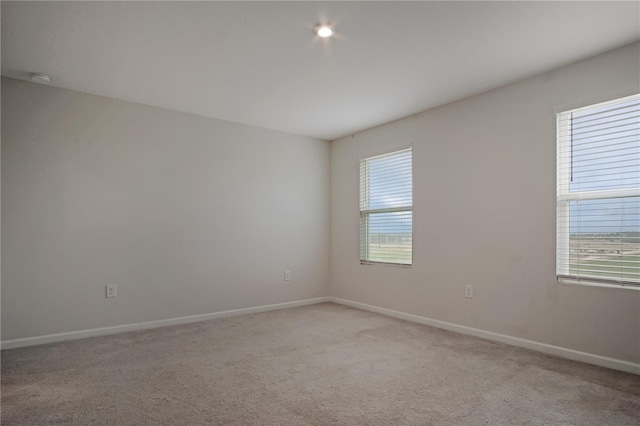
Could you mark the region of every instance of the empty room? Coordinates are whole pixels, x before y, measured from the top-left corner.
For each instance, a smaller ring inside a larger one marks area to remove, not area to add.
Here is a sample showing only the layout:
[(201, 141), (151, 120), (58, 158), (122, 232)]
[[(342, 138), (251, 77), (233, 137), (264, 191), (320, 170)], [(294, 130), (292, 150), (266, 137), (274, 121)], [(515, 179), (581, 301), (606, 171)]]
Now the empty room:
[(637, 1), (211, 2), (171, 1), (1, 1), (1, 153), (0, 422), (4, 425), (581, 425), (640, 425), (640, 5)]

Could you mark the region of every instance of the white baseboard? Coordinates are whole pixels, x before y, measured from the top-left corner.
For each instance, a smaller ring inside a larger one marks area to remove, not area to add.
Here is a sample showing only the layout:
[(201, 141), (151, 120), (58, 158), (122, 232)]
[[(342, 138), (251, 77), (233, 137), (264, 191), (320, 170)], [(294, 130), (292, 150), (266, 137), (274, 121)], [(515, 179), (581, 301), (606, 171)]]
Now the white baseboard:
[(402, 312), (334, 297), (327, 298), (334, 303), (378, 313), (408, 321), (419, 323), (463, 334), (470, 335), (515, 346), (533, 350), (560, 357), (626, 372), (640, 375), (640, 364), (602, 356), (529, 340), (460, 325)]
[(223, 311), (219, 312), (166, 319), (146, 322), (52, 334), (4, 341), (0, 342), (0, 346), (2, 350), (102, 336), (132, 331), (143, 330), (215, 319), (282, 309), (327, 302), (332, 302), (405, 320), (478, 337), (569, 359), (640, 375), (640, 364), (602, 356), (538, 342), (483, 330), (375, 306), (334, 297), (320, 297), (311, 299)]
[(2, 341), (0, 347), (3, 350), (52, 343), (67, 341), (114, 334), (132, 331), (143, 330), (175, 325), (204, 321), (214, 319), (270, 311), (327, 302), (331, 301), (329, 297), (320, 297), (317, 298), (260, 306), (230, 310), (212, 313), (180, 317), (153, 321), (98, 328), (52, 334)]

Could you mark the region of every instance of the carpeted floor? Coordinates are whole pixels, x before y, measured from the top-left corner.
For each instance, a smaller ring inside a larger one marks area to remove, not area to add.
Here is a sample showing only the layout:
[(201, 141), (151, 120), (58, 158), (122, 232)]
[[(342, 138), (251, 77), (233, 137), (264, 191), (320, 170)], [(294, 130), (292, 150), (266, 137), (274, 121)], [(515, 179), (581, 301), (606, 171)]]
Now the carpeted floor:
[(325, 302), (316, 305), (152, 330), (2, 352), (2, 425), (70, 424), (75, 425), (188, 425), (211, 424), (238, 425), (556, 425), (640, 425), (640, 376), (633, 375), (570, 361)]

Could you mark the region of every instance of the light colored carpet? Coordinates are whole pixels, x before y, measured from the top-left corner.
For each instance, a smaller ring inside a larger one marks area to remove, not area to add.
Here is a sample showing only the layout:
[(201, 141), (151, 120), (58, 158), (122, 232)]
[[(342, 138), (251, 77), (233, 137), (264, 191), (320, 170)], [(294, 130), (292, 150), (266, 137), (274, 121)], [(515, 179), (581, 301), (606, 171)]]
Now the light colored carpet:
[(600, 425), (640, 425), (640, 377), (570, 361), (346, 307), (329, 303), (185, 325), (2, 352), (2, 425), (73, 424), (153, 425), (160, 424), (187, 425), (212, 424), (237, 425), (537, 425), (549, 424)]

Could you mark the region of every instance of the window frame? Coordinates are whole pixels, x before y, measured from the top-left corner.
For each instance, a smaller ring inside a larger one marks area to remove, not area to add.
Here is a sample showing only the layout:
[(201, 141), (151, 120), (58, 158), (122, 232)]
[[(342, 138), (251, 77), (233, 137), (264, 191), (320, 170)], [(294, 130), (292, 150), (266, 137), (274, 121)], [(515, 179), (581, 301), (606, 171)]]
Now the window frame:
[(570, 274), (569, 269), (569, 263), (563, 264), (560, 259), (569, 259), (570, 221), (570, 202), (579, 201), (609, 199), (631, 197), (640, 197), (640, 187), (618, 189), (582, 191), (570, 192), (570, 180), (561, 174), (562, 166), (570, 162), (570, 150), (566, 149), (567, 144), (571, 143), (571, 136), (562, 135), (562, 127), (561, 122), (564, 114), (584, 111), (608, 103), (619, 102), (626, 98), (640, 98), (639, 88), (633, 88), (606, 97), (555, 108), (556, 122), (556, 234), (556, 273), (557, 281), (562, 283), (604, 287), (621, 288), (640, 290), (640, 283), (634, 283), (624, 282), (619, 279), (597, 276), (582, 275), (577, 277)]
[[(360, 159), (359, 164), (359, 261), (361, 265), (382, 265), (409, 268), (413, 265), (414, 254), (413, 221), (413, 183), (414, 179), (413, 166), (413, 145), (407, 147), (395, 148), (380, 154), (373, 155)], [(366, 184), (363, 184), (363, 166), (366, 167), (367, 162), (371, 160), (396, 154), (404, 153), (409, 151), (411, 155), (410, 167), (411, 177), (411, 205), (407, 206), (387, 208), (365, 209), (362, 208), (363, 191), (364, 188), (364, 198), (368, 200), (370, 197), (369, 179), (365, 179)], [(370, 217), (373, 214), (390, 213), (394, 212), (411, 212), (412, 216), (411, 220), (412, 224), (411, 229), (411, 263), (403, 263), (389, 262), (370, 260), (369, 244), (365, 243), (363, 248), (363, 239), (368, 242), (370, 237), (368, 220), (362, 220), (366, 217)], [(367, 252), (364, 256), (362, 252)]]

